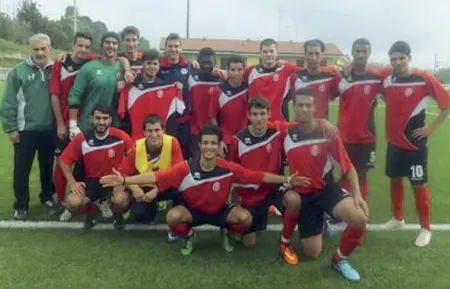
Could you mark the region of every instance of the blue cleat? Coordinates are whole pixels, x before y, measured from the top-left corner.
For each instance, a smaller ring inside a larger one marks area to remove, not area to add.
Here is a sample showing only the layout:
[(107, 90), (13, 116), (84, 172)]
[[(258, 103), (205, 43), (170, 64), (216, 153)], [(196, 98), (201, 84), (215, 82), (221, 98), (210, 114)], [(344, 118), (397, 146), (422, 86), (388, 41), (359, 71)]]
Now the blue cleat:
[(339, 273), (346, 279), (350, 281), (358, 281), (360, 280), (360, 276), (358, 272), (349, 264), (347, 260), (346, 261), (345, 259), (338, 262), (332, 262), (331, 265), (333, 269)]
[(332, 239), (335, 234), (335, 231), (332, 229), (329, 221), (325, 221), (323, 231), (323, 237), (327, 239)]

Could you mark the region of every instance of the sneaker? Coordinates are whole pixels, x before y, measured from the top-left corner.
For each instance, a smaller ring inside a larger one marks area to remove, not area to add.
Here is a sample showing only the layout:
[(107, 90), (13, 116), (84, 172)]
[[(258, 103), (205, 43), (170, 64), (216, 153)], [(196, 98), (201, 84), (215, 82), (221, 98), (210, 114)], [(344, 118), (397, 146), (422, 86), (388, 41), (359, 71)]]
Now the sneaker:
[(27, 219), (28, 213), (28, 211), (23, 209), (21, 210), (15, 210), (13, 215), (13, 219), (16, 220), (22, 221)]
[(282, 216), (282, 214), (278, 208), (276, 206), (272, 205), (270, 205), (269, 209), (269, 213), (271, 213), (273, 215), (280, 217)]
[(85, 231), (87, 231), (93, 228), (96, 224), (96, 219), (95, 215), (88, 215), (85, 220), (84, 222), (84, 226), (83, 227)]
[(346, 279), (350, 281), (358, 281), (360, 280), (360, 276), (358, 272), (349, 264), (347, 260), (343, 259), (343, 260), (336, 262), (332, 262), (331, 265), (333, 269), (339, 273)]
[(125, 228), (125, 222), (123, 217), (122, 214), (114, 214), (114, 228), (119, 231), (123, 231)]
[(224, 250), (228, 253), (232, 253), (234, 250), (234, 244), (232, 234), (231, 236), (227, 230), (225, 230), (222, 232), (222, 236), (223, 238), (222, 243)]
[(332, 229), (329, 221), (328, 220), (324, 222), (323, 235), (324, 238), (328, 239), (332, 239), (335, 234), (334, 230)]
[(108, 201), (106, 200), (102, 200), (104, 201), (96, 201), (95, 203), (99, 209), (101, 213), (102, 217), (107, 218), (111, 218), (113, 215), (113, 213), (111, 209)]
[(429, 245), (430, 241), (431, 241), (432, 233), (426, 229), (422, 228), (420, 232), (415, 241), (415, 245), (419, 247), (424, 247), (428, 245)]
[(167, 243), (172, 244), (176, 243), (180, 238), (177, 234), (169, 230), (167, 237)]
[(296, 253), (291, 245), (287, 243), (281, 242), (279, 243), (280, 249), (280, 253), (284, 260), (284, 261), (290, 265), (294, 265), (298, 264), (299, 260), (299, 259)]
[(403, 220), (398, 220), (394, 218), (393, 218), (381, 226), (385, 229), (391, 229), (389, 230), (396, 229), (402, 229), (405, 225), (405, 221)]
[(64, 212), (65, 208), (63, 204), (59, 202), (55, 202), (53, 207), (50, 208), (50, 215), (53, 216), (59, 216)]
[(70, 220), (73, 216), (72, 212), (71, 212), (67, 209), (66, 208), (60, 216), (59, 219), (62, 222), (66, 222)]
[(194, 243), (195, 234), (193, 232), (191, 235), (183, 238), (182, 246), (180, 251), (183, 256), (187, 256), (192, 254)]
[(47, 201), (42, 201), (41, 204), (45, 207), (49, 209), (53, 209), (55, 206), (56, 205), (54, 201), (52, 200), (45, 200)]

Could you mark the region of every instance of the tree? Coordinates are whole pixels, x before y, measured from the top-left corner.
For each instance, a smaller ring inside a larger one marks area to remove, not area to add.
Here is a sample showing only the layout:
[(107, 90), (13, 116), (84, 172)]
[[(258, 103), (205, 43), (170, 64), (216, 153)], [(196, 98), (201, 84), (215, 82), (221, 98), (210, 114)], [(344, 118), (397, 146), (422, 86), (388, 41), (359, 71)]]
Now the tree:
[(146, 38), (142, 37), (140, 38), (139, 49), (140, 51), (144, 51), (149, 49), (150, 47), (149, 39), (148, 41)]
[(436, 73), (436, 78), (442, 82), (442, 83), (446, 84), (450, 84), (450, 68), (442, 68), (444, 69), (439, 69)]
[(17, 19), (26, 23), (29, 23), (33, 33), (44, 32), (48, 25), (48, 19), (42, 15), (38, 8), (38, 5), (36, 1), (27, 0), (23, 0), (19, 3), (19, 7), (17, 13)]

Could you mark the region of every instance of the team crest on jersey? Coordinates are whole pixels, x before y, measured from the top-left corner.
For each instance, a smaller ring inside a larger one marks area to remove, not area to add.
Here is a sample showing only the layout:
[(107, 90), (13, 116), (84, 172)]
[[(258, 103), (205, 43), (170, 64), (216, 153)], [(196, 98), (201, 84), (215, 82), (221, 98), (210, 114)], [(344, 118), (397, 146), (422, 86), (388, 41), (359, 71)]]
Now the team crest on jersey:
[(264, 72), (263, 71), (263, 68), (259, 68), (258, 71), (260, 73)]
[(182, 67), (181, 72), (182, 75), (186, 75), (188, 73), (188, 69), (187, 68), (183, 68)]
[(198, 75), (194, 75), (194, 80), (198, 80), (197, 81), (199, 80), (199, 76)]
[(269, 154), (272, 150), (272, 144), (270, 143), (269, 142), (266, 146), (266, 150)]
[(73, 66), (68, 66), (67, 70), (70, 72), (73, 72), (74, 68), (73, 70)]
[(94, 146), (94, 141), (95, 140), (91, 139), (88, 141), (88, 145), (92, 146), (93, 144)]
[(279, 74), (275, 73), (274, 72), (273, 79), (276, 83), (279, 79)]
[(233, 95), (231, 94), (233, 93), (229, 90), (225, 93), (229, 96)]
[(199, 180), (201, 177), (200, 173), (198, 172), (194, 172), (193, 174), (193, 178)]
[(292, 136), (292, 140), (295, 141), (299, 140), (298, 139), (298, 135), (297, 134), (293, 134)]
[(318, 145), (313, 145), (311, 148), (311, 155), (315, 157), (316, 156), (319, 154), (320, 150)]
[(244, 143), (248, 145), (250, 145), (252, 143), (250, 138), (248, 137), (247, 136), (244, 140)]
[(109, 149), (108, 151), (108, 155), (111, 159), (112, 158), (115, 156), (115, 150), (113, 149)]
[(163, 90), (158, 90), (157, 95), (158, 98), (162, 98), (164, 95), (164, 94)]
[(413, 89), (411, 88), (407, 88), (405, 91), (405, 96), (409, 96), (408, 97), (412, 95), (413, 91)]
[(145, 89), (144, 88), (144, 86), (141, 82), (140, 84), (138, 84), (137, 88), (141, 90)]
[(214, 182), (213, 186), (212, 187), (212, 188), (214, 192), (218, 192), (220, 189), (220, 183), (218, 182)]
[(96, 70), (96, 75), (102, 75), (103, 73), (101, 69), (97, 69), (99, 70)]
[(308, 81), (308, 77), (305, 75), (304, 76), (303, 75), (301, 79), (303, 82), (307, 82)]
[(365, 85), (364, 88), (364, 94), (367, 95), (370, 93), (370, 86), (369, 85)]
[(319, 89), (320, 92), (324, 92), (325, 90), (325, 85), (324, 84), (320, 84)]

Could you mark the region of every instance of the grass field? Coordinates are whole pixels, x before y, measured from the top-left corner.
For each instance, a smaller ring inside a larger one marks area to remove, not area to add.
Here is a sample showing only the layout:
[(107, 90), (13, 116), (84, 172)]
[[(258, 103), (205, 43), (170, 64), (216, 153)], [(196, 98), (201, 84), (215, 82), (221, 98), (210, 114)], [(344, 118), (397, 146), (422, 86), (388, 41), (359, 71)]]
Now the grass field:
[[(432, 244), (426, 248), (416, 248), (413, 244), (417, 231), (376, 231), (368, 233), (364, 244), (351, 258), (352, 263), (360, 272), (363, 280), (357, 284), (351, 284), (340, 277), (329, 268), (329, 260), (339, 240), (338, 236), (325, 242), (324, 254), (316, 261), (303, 261), (297, 266), (289, 266), (282, 263), (276, 253), (278, 232), (261, 233), (257, 249), (248, 251), (238, 247), (231, 255), (222, 250), (219, 232), (199, 232), (199, 241), (191, 257), (181, 257), (177, 245), (166, 245), (164, 232), (136, 232), (94, 231), (87, 233), (71, 230), (0, 229), (0, 289), (59, 288), (231, 288), (388, 288), (396, 289), (449, 288), (450, 278), (447, 272), (450, 267), (450, 260), (446, 257), (450, 243), (450, 232), (434, 232)], [(447, 176), (450, 169), (447, 153), (447, 146), (450, 142), (450, 124), (448, 120), (430, 140), (429, 173), (433, 223), (450, 223), (450, 216), (447, 212), (450, 200), (447, 188)], [(371, 223), (379, 223), (390, 219), (390, 209), (388, 183), (384, 175), (385, 152), (384, 133), (384, 107), (377, 109), (377, 122), (379, 137), (377, 152), (377, 168), (370, 173), (370, 195)], [(0, 196), (0, 219), (6, 219), (12, 214), (12, 147), (5, 135), (0, 134), (0, 176), (2, 192)], [(34, 219), (50, 219), (38, 203), (39, 184), (37, 170), (33, 169), (31, 180), (32, 203), (29, 216)], [(406, 222), (417, 223), (412, 193), (407, 193), (405, 205)], [(430, 106), (429, 120), (434, 119), (437, 109)], [(337, 107), (333, 103), (332, 109), (334, 121)]]

